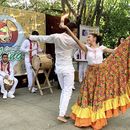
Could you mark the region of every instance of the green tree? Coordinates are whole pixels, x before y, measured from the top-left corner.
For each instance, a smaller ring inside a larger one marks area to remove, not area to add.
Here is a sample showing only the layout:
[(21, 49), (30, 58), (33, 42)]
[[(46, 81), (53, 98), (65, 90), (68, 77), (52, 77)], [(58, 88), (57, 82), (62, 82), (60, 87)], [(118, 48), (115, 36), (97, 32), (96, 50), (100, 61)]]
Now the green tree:
[[(76, 21), (78, 25), (83, 24), (83, 25), (92, 26), (99, 26), (101, 32), (103, 36), (103, 40), (104, 44), (110, 47), (114, 47), (116, 42), (117, 42), (117, 38), (123, 35), (124, 36), (128, 36), (130, 32), (130, 0), (72, 0), (56, 0), (53, 2), (51, 2), (47, 0), (30, 0), (30, 4), (27, 6), (19, 0), (1, 0), (0, 4), (4, 6), (9, 6), (22, 9), (33, 10), (53, 15), (59, 15), (59, 16), (64, 12), (70, 12), (70, 18)], [(14, 4), (9, 4), (12, 3)]]
[(108, 11), (106, 10), (104, 13), (100, 23), (99, 26), (104, 38), (104, 42), (107, 46), (111, 47), (115, 47), (117, 40), (120, 36), (124, 36), (127, 37), (130, 33), (130, 19), (129, 15), (130, 7), (128, 3), (128, 1), (120, 1), (120, 2), (113, 7), (113, 8)]

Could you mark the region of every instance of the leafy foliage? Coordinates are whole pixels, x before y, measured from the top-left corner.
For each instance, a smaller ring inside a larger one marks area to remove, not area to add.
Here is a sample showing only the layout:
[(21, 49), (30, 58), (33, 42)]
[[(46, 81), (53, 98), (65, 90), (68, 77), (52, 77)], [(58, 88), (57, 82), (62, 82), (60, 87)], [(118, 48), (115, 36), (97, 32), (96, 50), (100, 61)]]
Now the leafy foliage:
[(101, 34), (102, 32), (103, 40), (104, 44), (109, 47), (114, 48), (117, 41), (118, 37), (123, 36), (128, 36), (130, 33), (130, 1), (128, 0), (72, 0), (74, 1), (68, 0), (52, 0), (54, 1), (48, 0), (30, 0), (30, 4), (26, 7), (24, 3), (21, 2), (21, 0), (1, 0), (0, 4), (3, 6), (19, 8), (22, 9), (33, 10), (44, 13), (50, 14), (56, 16), (56, 15), (60, 15), (65, 11), (69, 11), (71, 15), (70, 19), (76, 20), (78, 24), (83, 24), (89, 26), (99, 26), (100, 30)]
[(116, 7), (114, 7), (113, 11), (109, 12), (111, 13), (106, 12), (104, 17), (102, 19), (103, 23), (102, 21), (99, 26), (101, 30), (100, 30), (103, 35), (104, 39), (104, 43), (109, 47), (110, 47), (114, 48), (116, 44), (118, 38), (122, 36), (123, 36), (127, 37), (130, 33), (130, 23), (129, 10), (130, 8), (127, 3), (126, 3), (122, 1), (123, 2), (118, 3)]

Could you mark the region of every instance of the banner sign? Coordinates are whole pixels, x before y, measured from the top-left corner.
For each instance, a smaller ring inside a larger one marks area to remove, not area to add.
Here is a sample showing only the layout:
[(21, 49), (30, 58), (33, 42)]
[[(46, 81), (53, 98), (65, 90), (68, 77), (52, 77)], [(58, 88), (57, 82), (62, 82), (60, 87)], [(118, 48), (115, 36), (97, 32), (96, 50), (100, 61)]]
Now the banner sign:
[[(22, 43), (25, 39), (33, 30), (37, 30), (40, 34), (45, 34), (45, 23), (44, 25), (45, 18), (45, 14), (40, 13), (36, 12), (28, 11), (24, 10), (12, 9), (13, 8), (0, 7), (0, 60), (3, 53), (7, 53), (9, 57), (9, 60), (13, 63), (15, 70), (16, 75), (20, 75), (25, 74), (25, 70), (23, 58), (24, 58), (24, 56), (20, 50), (21, 45)], [(44, 47), (43, 45), (42, 47)]]
[(84, 43), (86, 43), (87, 35), (91, 33), (94, 33), (99, 34), (99, 27), (93, 27), (84, 25), (80, 25), (80, 40)]

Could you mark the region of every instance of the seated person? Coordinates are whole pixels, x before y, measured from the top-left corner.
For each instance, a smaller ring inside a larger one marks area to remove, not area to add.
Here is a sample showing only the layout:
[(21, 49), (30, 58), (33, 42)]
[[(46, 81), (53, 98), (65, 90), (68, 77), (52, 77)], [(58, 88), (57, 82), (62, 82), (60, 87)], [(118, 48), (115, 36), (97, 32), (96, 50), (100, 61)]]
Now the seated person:
[[(14, 76), (14, 70), (12, 65), (9, 61), (8, 58), (8, 54), (4, 54), (6, 53), (2, 54), (2, 60), (0, 62), (0, 82), (1, 92), (3, 95), (3, 99), (6, 99), (7, 97), (11, 98), (15, 98), (14, 93), (15, 93), (15, 89), (18, 83), (18, 81)], [(7, 81), (11, 84), (6, 85), (4, 81), (5, 81), (6, 78), (6, 82)], [(7, 89), (8, 88), (10, 89)]]

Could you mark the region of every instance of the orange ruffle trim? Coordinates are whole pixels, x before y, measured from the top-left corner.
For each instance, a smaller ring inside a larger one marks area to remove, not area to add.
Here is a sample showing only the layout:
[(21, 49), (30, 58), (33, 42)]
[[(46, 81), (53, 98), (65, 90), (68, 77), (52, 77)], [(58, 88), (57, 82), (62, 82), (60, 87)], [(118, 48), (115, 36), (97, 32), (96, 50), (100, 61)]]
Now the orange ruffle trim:
[(91, 126), (96, 129), (99, 130), (106, 125), (107, 125), (107, 119), (113, 117), (115, 117), (119, 115), (119, 111), (122, 111), (120, 112), (125, 113), (128, 108), (130, 108), (130, 103), (127, 105), (114, 110), (109, 110), (105, 112), (106, 118), (99, 119), (94, 122), (91, 122), (93, 121), (89, 118), (83, 118), (75, 117), (77, 116), (73, 113), (70, 115), (71, 119), (75, 120), (75, 126), (80, 127), (84, 127)]
[(83, 108), (79, 106), (78, 106), (77, 102), (72, 108), (72, 114), (70, 116), (75, 122), (75, 126), (80, 127), (85, 127), (90, 126), (94, 128), (92, 129), (96, 129), (99, 130), (105, 126), (106, 124), (107, 126), (107, 119), (109, 118), (118, 116), (120, 112), (125, 113), (128, 108), (130, 108), (130, 99), (128, 93), (129, 95), (130, 89), (130, 87), (127, 92), (128, 92), (127, 94), (120, 96), (122, 97), (113, 98), (115, 99), (110, 99), (106, 101), (104, 101), (103, 106), (101, 109), (96, 112), (92, 111), (92, 107)]

